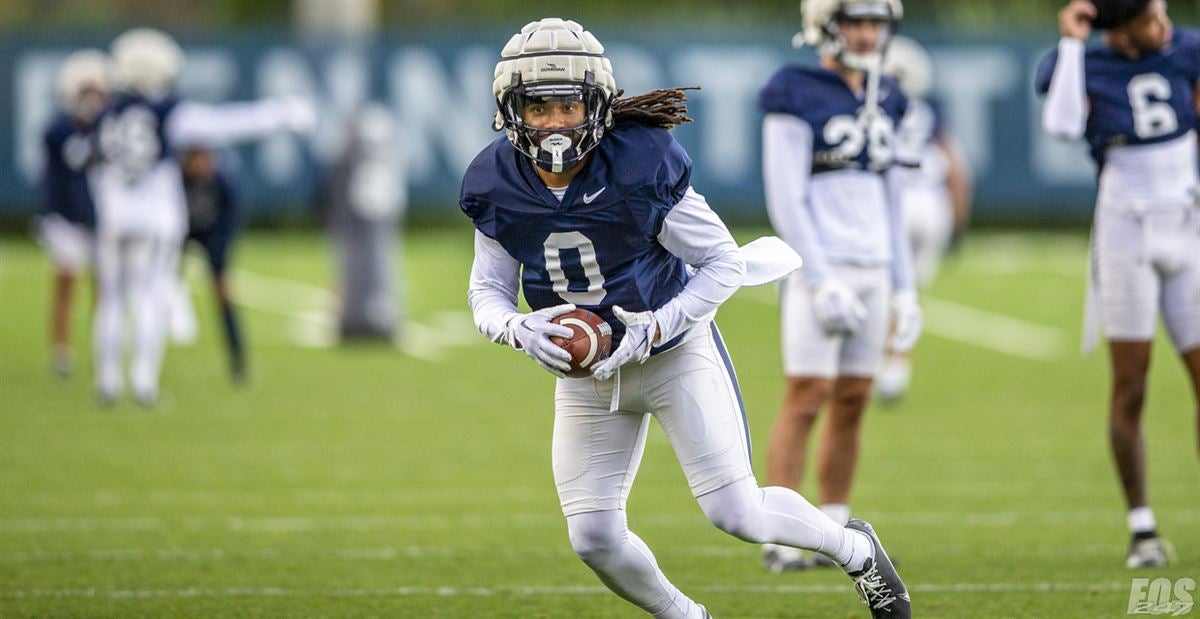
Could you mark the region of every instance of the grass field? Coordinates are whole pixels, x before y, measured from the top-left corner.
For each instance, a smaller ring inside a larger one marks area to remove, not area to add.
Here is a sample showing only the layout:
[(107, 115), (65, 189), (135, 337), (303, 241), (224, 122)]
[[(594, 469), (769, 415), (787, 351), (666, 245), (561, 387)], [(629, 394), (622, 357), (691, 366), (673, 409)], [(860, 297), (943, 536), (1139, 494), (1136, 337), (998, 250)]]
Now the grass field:
[[(607, 592), (571, 551), (550, 476), (551, 378), (522, 356), (474, 334), (464, 301), (471, 246), (467, 227), (414, 231), (406, 246), (411, 335), (401, 353), (389, 347), (328, 348), (325, 332), (332, 269), (326, 241), (308, 234), (251, 234), (241, 244), (235, 284), (245, 302), (253, 381), (244, 391), (229, 386), (217, 334), (218, 320), (202, 277), (193, 277), (202, 334), (197, 345), (168, 351), (161, 410), (147, 411), (128, 403), (104, 410), (93, 405), (87, 363), (67, 382), (50, 377), (44, 320), (50, 273), (39, 248), (19, 238), (0, 238), (0, 616), (193, 616), (638, 617), (636, 609)], [(983, 234), (972, 237), (932, 290), (913, 392), (900, 406), (870, 412), (853, 504), (856, 514), (871, 520), (900, 559), (919, 617), (1124, 617), (1132, 575), (1121, 567), (1126, 545), (1123, 511), (1106, 445), (1104, 355), (1082, 358), (1077, 354), (1085, 255), (1083, 237)], [(713, 530), (696, 506), (661, 431), (655, 425), (629, 506), (631, 527), (654, 549), (667, 575), (719, 617), (867, 617), (844, 576), (829, 572), (769, 575), (759, 569), (758, 550)], [(1179, 567), (1135, 575), (1200, 578), (1200, 479), (1191, 396), (1181, 366), (1161, 335), (1156, 348), (1147, 415), (1151, 493), (1161, 529), (1180, 549)], [(729, 300), (718, 317), (741, 378), (755, 442), (764, 446), (781, 387), (776, 300), (771, 289), (749, 289)], [(87, 361), (87, 323), (82, 306), (77, 317), (81, 360)], [(755, 450), (755, 466), (762, 472), (764, 451)]]

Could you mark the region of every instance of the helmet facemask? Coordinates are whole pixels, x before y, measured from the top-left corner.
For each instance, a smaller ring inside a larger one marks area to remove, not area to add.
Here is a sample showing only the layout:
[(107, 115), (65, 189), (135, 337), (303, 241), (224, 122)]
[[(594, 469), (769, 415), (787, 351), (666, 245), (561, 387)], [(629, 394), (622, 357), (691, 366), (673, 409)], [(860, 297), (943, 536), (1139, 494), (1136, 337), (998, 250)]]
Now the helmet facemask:
[[(833, 57), (850, 69), (866, 72), (878, 70), (882, 65), (883, 58), (891, 38), (896, 21), (888, 5), (884, 4), (846, 4), (822, 25), (823, 38), (818, 51), (823, 56)], [(843, 20), (868, 20), (880, 22), (879, 36), (874, 50), (866, 53), (851, 52), (838, 24)]]
[[(508, 137), (518, 151), (530, 158), (537, 166), (549, 172), (558, 173), (571, 169), (596, 147), (604, 133), (611, 103), (604, 90), (596, 85), (589, 71), (584, 83), (570, 82), (542, 82), (527, 85), (520, 83), (519, 73), (513, 76), (514, 83), (498, 101), (499, 111)], [(534, 112), (542, 105), (566, 106), (574, 104), (583, 107), (583, 122), (573, 126), (559, 127), (538, 127), (527, 121), (527, 113)]]

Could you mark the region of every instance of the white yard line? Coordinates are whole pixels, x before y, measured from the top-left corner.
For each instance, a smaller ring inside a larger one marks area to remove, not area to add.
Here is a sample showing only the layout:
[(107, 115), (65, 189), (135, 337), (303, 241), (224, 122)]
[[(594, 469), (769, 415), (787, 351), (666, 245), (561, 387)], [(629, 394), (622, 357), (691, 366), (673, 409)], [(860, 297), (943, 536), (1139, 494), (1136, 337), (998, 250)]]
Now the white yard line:
[[(0, 599), (150, 599), (324, 597), (463, 597), (522, 596), (607, 596), (612, 594), (607, 588), (597, 585), (561, 586), (516, 585), (483, 587), (431, 586), (404, 586), (378, 588), (300, 589), (277, 587), (241, 588), (132, 589), (75, 588), (14, 590), (0, 591)], [(995, 582), (989, 583), (954, 582), (948, 583), (916, 583), (909, 587), (911, 592), (930, 594), (998, 593), (1060, 593), (1127, 592), (1130, 588), (1130, 582)], [(847, 584), (843, 586), (831, 585), (714, 585), (692, 587), (695, 592), (718, 594), (822, 594), (851, 595), (853, 590)]]
[(927, 333), (953, 340), (1032, 360), (1050, 362), (1061, 358), (1066, 348), (1065, 337), (1060, 330), (1027, 321), (1010, 316), (971, 307), (950, 301), (922, 295), (921, 302), (924, 313), (924, 327)]
[[(335, 317), (338, 305), (337, 295), (326, 288), (308, 283), (257, 273), (243, 269), (232, 269), (238, 304), (257, 310), (288, 317), (287, 336), (292, 343), (305, 348), (329, 348), (337, 344)], [(412, 357), (433, 362), (441, 362), (451, 348), (481, 345), (485, 341), (478, 335), (468, 311), (444, 311), (433, 314), (433, 325), (427, 325), (410, 320), (401, 325), (395, 347)]]
[[(324, 531), (406, 531), (507, 528), (541, 528), (561, 525), (562, 515), (548, 511), (535, 513), (432, 515), (358, 515), (319, 517), (289, 515), (248, 517), (233, 515), (221, 517), (177, 517), (140, 516), (31, 518), (0, 518), (0, 535), (17, 534), (110, 531), (158, 531), (179, 530), (196, 531), (215, 530), (242, 533)], [(1111, 523), (1113, 510), (1083, 510), (1075, 511), (917, 512), (869, 512), (871, 522), (893, 526), (926, 527), (964, 526), (1001, 528), (1052, 525), (1086, 525)], [(711, 527), (701, 514), (653, 513), (631, 516), (631, 527)], [(1177, 525), (1200, 524), (1200, 510), (1171, 510), (1168, 518)]]
[[(920, 299), (924, 315), (924, 333), (1010, 355), (1032, 360), (1048, 362), (1060, 359), (1067, 348), (1066, 338), (1059, 329), (1038, 324), (1007, 315), (980, 309), (924, 294)], [(775, 306), (779, 305), (778, 290), (774, 285), (740, 290), (737, 297), (759, 303)]]
[[(448, 559), (456, 561), (474, 556), (486, 555), (495, 558), (568, 558), (576, 555), (566, 543), (556, 547), (491, 548), (487, 547), (414, 546), (350, 548), (120, 548), (79, 551), (26, 551), (0, 552), (0, 564), (73, 563), (88, 561), (110, 563), (159, 561), (163, 562), (286, 561), (318, 559), (322, 561), (371, 562), (402, 561), (413, 559)], [(1074, 556), (1095, 557), (1121, 557), (1127, 549), (1121, 542), (1108, 544), (1057, 545), (1025, 548), (1019, 554), (1021, 558)], [(712, 546), (664, 546), (655, 550), (660, 557), (711, 557), (720, 558), (755, 557), (758, 547), (731, 541), (728, 545)], [(922, 551), (938, 556), (977, 556), (979, 549), (963, 544), (939, 545), (921, 544)], [(995, 549), (996, 554), (1014, 554), (1010, 549)]]

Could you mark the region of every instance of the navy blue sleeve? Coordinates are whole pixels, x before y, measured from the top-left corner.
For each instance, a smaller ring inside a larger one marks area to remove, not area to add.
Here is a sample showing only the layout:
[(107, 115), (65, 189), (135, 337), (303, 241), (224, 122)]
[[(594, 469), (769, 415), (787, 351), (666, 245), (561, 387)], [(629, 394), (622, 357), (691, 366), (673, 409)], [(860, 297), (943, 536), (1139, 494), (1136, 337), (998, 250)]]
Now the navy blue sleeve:
[(495, 175), (494, 171), (488, 169), (488, 164), (492, 163), (488, 154), (492, 149), (485, 149), (470, 165), (464, 175), (459, 201), (460, 208), (471, 220), (476, 229), (490, 238), (496, 237), (494, 210), (490, 202), (484, 197), (484, 185), (486, 178)]
[(794, 81), (792, 73), (788, 68), (778, 70), (759, 93), (759, 106), (765, 113), (786, 113), (798, 115), (803, 105), (803, 101), (800, 95), (802, 91), (793, 87)]
[(899, 99), (896, 104), (897, 108), (897, 116), (895, 120), (897, 124), (907, 113), (909, 106), (909, 98), (900, 86), (898, 81), (889, 77), (889, 86)]
[(680, 202), (683, 198), (690, 184), (690, 178), (692, 170), (692, 161), (682, 146), (668, 133), (669, 142), (666, 147), (654, 181), (656, 197), (663, 203), (671, 207)]
[(43, 137), (44, 158), (43, 189), (43, 213), (48, 214), (65, 214), (67, 210), (67, 191), (68, 185), (67, 170), (63, 161), (61, 152), (63, 144), (57, 133), (52, 129), (46, 132)]
[(1047, 94), (1057, 61), (1058, 56), (1056, 48), (1040, 61), (1035, 74), (1035, 92), (1041, 95)]
[(1173, 36), (1173, 44), (1177, 46), (1184, 60), (1183, 66), (1188, 73), (1188, 77), (1194, 84), (1200, 80), (1200, 31), (1184, 28), (1177, 28)]

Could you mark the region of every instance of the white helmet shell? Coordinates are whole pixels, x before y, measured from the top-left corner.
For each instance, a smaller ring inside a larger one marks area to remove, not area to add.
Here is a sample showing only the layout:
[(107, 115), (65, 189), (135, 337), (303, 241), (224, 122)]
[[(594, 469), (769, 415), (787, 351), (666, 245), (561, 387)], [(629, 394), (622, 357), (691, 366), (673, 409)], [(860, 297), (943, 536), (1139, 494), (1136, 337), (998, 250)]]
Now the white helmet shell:
[(61, 107), (70, 115), (90, 121), (99, 110), (84, 109), (89, 106), (83, 95), (89, 90), (107, 94), (108, 68), (108, 58), (102, 51), (95, 49), (85, 49), (74, 53), (67, 57), (60, 68), (57, 77), (57, 93)]
[(882, 56), (887, 44), (886, 38), (881, 41), (879, 49), (870, 54), (853, 54), (846, 51), (845, 42), (837, 30), (837, 19), (842, 16), (854, 19), (878, 19), (896, 25), (903, 17), (902, 0), (801, 0), (803, 42), (814, 47), (821, 56), (837, 58), (850, 68), (866, 71), (876, 68), (882, 63)]
[(927, 51), (916, 41), (909, 37), (900, 35), (893, 38), (885, 55), (883, 72), (896, 78), (907, 95), (927, 99), (932, 89), (934, 78), (931, 58)]
[(116, 38), (111, 45), (114, 81), (119, 88), (140, 94), (151, 99), (161, 99), (169, 93), (182, 66), (184, 58), (182, 50), (171, 37), (160, 31), (148, 28), (136, 28), (125, 32)]

